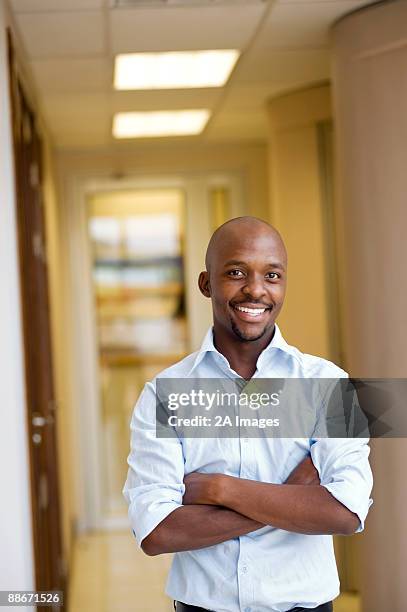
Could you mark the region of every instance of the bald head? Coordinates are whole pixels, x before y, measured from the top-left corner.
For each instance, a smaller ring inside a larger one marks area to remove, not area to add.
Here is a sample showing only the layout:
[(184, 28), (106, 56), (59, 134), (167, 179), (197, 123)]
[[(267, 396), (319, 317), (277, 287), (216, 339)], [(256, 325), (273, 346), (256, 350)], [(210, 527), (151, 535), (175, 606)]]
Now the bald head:
[(250, 216), (242, 216), (230, 220), (221, 225), (213, 234), (209, 242), (206, 253), (205, 260), (206, 269), (209, 273), (214, 261), (218, 261), (222, 254), (225, 246), (230, 245), (237, 247), (241, 244), (259, 239), (269, 238), (268, 244), (273, 245), (273, 250), (276, 250), (286, 265), (287, 255), (284, 243), (279, 233), (275, 228), (265, 221), (256, 217)]
[(200, 273), (198, 283), (201, 293), (206, 297), (211, 299), (214, 321), (214, 335), (219, 345), (227, 354), (232, 343), (258, 343), (257, 347), (264, 348), (273, 336), (275, 321), (282, 307), (285, 295), (287, 272), (287, 254), (282, 238), (276, 229), (263, 220), (249, 216), (234, 218), (225, 223), (216, 230), (210, 240), (206, 255), (206, 270)]

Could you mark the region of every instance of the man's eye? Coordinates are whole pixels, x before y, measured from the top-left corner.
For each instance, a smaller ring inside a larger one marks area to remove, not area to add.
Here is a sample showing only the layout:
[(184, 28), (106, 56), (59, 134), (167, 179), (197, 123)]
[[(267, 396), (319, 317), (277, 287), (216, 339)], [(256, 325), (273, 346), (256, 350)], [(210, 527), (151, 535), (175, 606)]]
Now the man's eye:
[(228, 273), (228, 275), (232, 276), (237, 277), (241, 276), (243, 274), (241, 270), (236, 269), (234, 270), (230, 270)]
[(273, 279), (271, 280), (275, 280), (281, 277), (280, 276), (279, 274), (274, 272), (271, 272), (267, 274), (267, 277)]

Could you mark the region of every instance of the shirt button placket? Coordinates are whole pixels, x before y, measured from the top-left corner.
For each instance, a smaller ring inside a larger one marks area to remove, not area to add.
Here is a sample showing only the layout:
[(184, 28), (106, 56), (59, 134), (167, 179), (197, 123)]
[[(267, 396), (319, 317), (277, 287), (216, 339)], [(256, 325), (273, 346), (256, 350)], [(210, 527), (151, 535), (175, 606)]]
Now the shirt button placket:
[(243, 612), (251, 612), (252, 610), (250, 605), (252, 601), (252, 591), (253, 587), (251, 579), (251, 574), (247, 556), (246, 555), (246, 548), (248, 545), (245, 535), (240, 538), (241, 550), (241, 556), (238, 567), (239, 583), (239, 600), (240, 610)]

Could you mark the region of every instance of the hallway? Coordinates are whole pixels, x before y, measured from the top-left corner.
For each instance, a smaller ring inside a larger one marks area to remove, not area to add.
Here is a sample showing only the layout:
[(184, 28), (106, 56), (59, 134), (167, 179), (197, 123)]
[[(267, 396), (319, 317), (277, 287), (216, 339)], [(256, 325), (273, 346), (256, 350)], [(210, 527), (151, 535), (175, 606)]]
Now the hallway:
[[(94, 533), (80, 537), (75, 544), (73, 560), (73, 572), (69, 596), (69, 612), (173, 612), (172, 602), (164, 593), (165, 582), (171, 560), (170, 554), (156, 557), (148, 557), (139, 550), (129, 531), (117, 532)], [(335, 601), (334, 612), (361, 612), (358, 595), (343, 594)]]
[(171, 559), (170, 555), (163, 555), (155, 558), (146, 556), (137, 546), (131, 532), (127, 530), (122, 532), (108, 532), (94, 533), (78, 538), (74, 547), (72, 577), (69, 593), (69, 612), (171, 612), (173, 608), (171, 603), (164, 593), (164, 586)]
[[(289, 251), (289, 278), (286, 302), (278, 322), (289, 345), (334, 362), (354, 377), (407, 377), (406, 202), (407, 2), (363, 0), (0, 0), (0, 331), (1, 447), (0, 590), (62, 589), (69, 592), (68, 612), (172, 612), (172, 605), (163, 592), (171, 557), (143, 555), (132, 536), (122, 491), (126, 476), (131, 414), (144, 385), (160, 371), (198, 349), (212, 319), (211, 303), (198, 292), (197, 283), (209, 238), (219, 225), (236, 216), (256, 216), (277, 226)], [(404, 517), (406, 502), (403, 467), (407, 460), (406, 440), (371, 440), (371, 461), (375, 476), (374, 503), (364, 533), (333, 539), (342, 592), (335, 604), (335, 612), (405, 612), (406, 606), (407, 529)]]

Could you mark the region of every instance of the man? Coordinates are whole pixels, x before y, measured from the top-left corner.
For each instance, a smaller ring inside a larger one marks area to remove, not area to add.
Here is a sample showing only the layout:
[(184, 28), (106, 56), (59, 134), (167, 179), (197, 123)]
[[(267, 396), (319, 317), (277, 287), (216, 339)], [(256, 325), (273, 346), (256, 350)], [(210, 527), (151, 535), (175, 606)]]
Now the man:
[[(362, 530), (371, 500), (372, 477), (368, 461), (369, 448), (366, 439), (292, 438), (157, 438), (156, 433), (156, 384), (156, 380), (146, 385), (134, 411), (131, 424), (132, 437), (128, 477), (123, 491), (129, 504), (129, 517), (138, 542), (147, 555), (175, 552), (166, 591), (177, 603), (177, 611), (212, 610), (219, 612), (258, 612), (315, 609), (320, 612), (332, 610), (332, 600), (340, 592), (331, 534), (350, 534)], [(206, 256), (206, 270), (199, 275), (199, 289), (212, 303), (214, 328), (209, 330), (200, 350), (159, 374), (160, 379), (193, 379), (224, 378), (245, 381), (257, 378), (341, 378), (347, 374), (330, 362), (302, 353), (284, 341), (275, 322), (283, 304), (286, 289), (287, 257), (283, 242), (277, 231), (264, 221), (251, 217), (240, 217), (223, 224), (211, 237)]]

